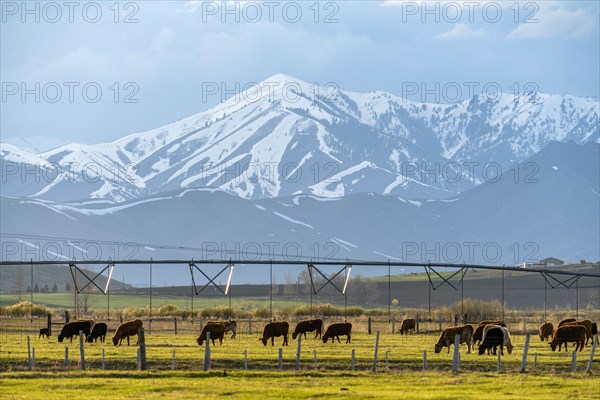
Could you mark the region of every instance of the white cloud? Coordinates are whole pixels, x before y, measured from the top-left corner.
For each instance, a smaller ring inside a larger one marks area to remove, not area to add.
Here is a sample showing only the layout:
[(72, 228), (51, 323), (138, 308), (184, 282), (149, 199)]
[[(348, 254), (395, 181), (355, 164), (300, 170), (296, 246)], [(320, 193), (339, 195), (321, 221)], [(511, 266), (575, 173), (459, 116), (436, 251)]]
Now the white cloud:
[(506, 37), (508, 39), (551, 39), (556, 38), (579, 39), (584, 37), (596, 31), (598, 24), (597, 16), (594, 11), (581, 8), (573, 10), (569, 10), (565, 8), (560, 4), (556, 2), (550, 3), (539, 3), (540, 7), (539, 12), (533, 17), (538, 21), (531, 23), (523, 23), (509, 33)]
[(482, 38), (486, 36), (485, 30), (481, 29), (472, 29), (467, 25), (463, 23), (458, 23), (450, 30), (438, 35), (434, 38), (444, 40), (464, 39), (471, 38)]

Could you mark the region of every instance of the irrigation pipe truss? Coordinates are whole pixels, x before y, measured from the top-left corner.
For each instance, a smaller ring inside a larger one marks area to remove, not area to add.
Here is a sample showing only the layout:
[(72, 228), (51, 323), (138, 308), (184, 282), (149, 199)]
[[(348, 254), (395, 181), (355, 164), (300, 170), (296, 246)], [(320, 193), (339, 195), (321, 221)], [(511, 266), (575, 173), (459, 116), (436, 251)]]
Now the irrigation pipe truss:
[(553, 275), (563, 275), (585, 277), (600, 278), (600, 274), (544, 268), (485, 265), (475, 264), (431, 263), (385, 261), (347, 260), (331, 261), (289, 260), (214, 260), (178, 259), (156, 260), (152, 259), (144, 260), (112, 260), (84, 260), (62, 261), (0, 261), (0, 266), (6, 265), (19, 266), (58, 265), (78, 264), (83, 265), (146, 265), (150, 264), (159, 265), (219, 264), (224, 265), (273, 265), (292, 266), (296, 265), (329, 266), (346, 266), (385, 267), (410, 267), (474, 269), (537, 273)]

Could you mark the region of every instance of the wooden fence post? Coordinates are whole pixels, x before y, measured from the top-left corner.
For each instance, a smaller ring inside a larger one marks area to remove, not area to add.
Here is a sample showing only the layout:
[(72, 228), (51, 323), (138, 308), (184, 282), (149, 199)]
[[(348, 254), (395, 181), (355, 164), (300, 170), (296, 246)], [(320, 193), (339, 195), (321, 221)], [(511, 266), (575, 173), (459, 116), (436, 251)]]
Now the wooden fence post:
[(395, 334), (395, 318), (392, 318), (392, 334)]
[(67, 369), (69, 365), (68, 356), (68, 349), (69, 351), (68, 347), (65, 347), (65, 366)]
[(27, 366), (28, 364), (28, 370), (32, 370), (31, 354), (30, 337), (31, 336), (27, 336), (27, 345), (28, 357), (28, 361)]
[(35, 349), (33, 346), (32, 351), (31, 368), (33, 369), (35, 366)]
[(278, 355), (278, 366), (279, 370), (282, 370), (283, 366), (282, 353), (282, 348), (279, 348)]
[(574, 350), (572, 353), (572, 359), (571, 370), (572, 372), (576, 372), (576, 367), (577, 351)]
[(296, 360), (296, 370), (299, 370), (300, 368), (300, 364), (301, 346), (301, 341), (302, 335), (298, 335), (297, 347)]
[(368, 333), (370, 336), (372, 331), (371, 326), (371, 317), (368, 317)]
[(178, 334), (177, 323), (177, 317), (174, 317), (174, 334), (176, 335)]
[(139, 342), (140, 360), (140, 367), (139, 365), (140, 370), (146, 370), (147, 368), (146, 352), (145, 339), (145, 335), (144, 328), (139, 328), (138, 333)]
[(210, 361), (211, 363), (210, 356), (210, 333), (208, 330), (206, 333), (206, 344), (205, 349), (204, 364), (203, 369), (204, 367), (204, 371), (208, 371), (210, 368)]
[(537, 368), (537, 352), (535, 352), (534, 355), (534, 364), (533, 369), (536, 370)]
[(459, 353), (460, 339), (460, 335), (456, 334), (458, 335), (455, 335), (454, 348), (452, 366), (452, 373), (455, 373), (454, 374), (458, 372), (459, 364)]
[(595, 349), (596, 351), (596, 346), (598, 342), (598, 335), (597, 333), (593, 339), (592, 348), (590, 354), (590, 356), (586, 370), (586, 373), (590, 373), (591, 372), (592, 362), (594, 357)]
[(248, 332), (250, 336), (252, 333), (252, 321), (250, 317), (249, 322), (249, 332)]
[(497, 371), (500, 372), (502, 371), (501, 362), (501, 351), (498, 350), (497, 353)]
[(530, 337), (530, 333), (527, 333), (525, 342), (524, 351), (523, 355), (521, 368), (520, 372), (524, 373), (526, 370), (526, 364), (529, 347)]
[(84, 343), (83, 336), (84, 338), (83, 331), (81, 330), (79, 331), (80, 351), (80, 361), (81, 369), (84, 370), (85, 370), (85, 358)]
[(380, 332), (378, 331), (376, 331), (376, 339), (375, 344), (374, 355), (372, 371), (375, 372), (376, 372), (377, 366), (378, 350), (379, 342), (379, 338)]
[(64, 313), (65, 323), (69, 323), (70, 321), (69, 311), (67, 310), (65, 310)]
[(48, 336), (52, 336), (52, 314), (47, 314), (47, 322)]
[(418, 333), (420, 330), (420, 318), (419, 314), (417, 314), (416, 319), (416, 332)]

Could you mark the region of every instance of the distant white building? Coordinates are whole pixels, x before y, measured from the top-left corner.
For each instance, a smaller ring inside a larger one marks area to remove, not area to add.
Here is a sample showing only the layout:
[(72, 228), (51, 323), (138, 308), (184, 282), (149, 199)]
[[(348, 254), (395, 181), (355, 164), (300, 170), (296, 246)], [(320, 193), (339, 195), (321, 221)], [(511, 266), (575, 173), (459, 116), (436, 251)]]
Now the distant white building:
[(555, 266), (564, 265), (564, 261), (553, 257), (549, 257), (539, 261), (539, 264), (545, 266)]

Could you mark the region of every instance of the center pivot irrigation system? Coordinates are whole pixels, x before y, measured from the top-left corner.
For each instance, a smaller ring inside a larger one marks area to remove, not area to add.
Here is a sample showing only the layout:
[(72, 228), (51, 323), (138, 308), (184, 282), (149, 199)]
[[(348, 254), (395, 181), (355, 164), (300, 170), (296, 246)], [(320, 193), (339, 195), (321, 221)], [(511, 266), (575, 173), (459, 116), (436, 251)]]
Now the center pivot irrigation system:
[[(235, 265), (270, 265), (270, 313), (272, 317), (273, 277), (273, 266), (307, 266), (310, 282), (310, 307), (312, 313), (312, 297), (328, 285), (334, 287), (344, 297), (345, 309), (347, 306), (347, 287), (353, 266), (370, 267), (388, 267), (388, 312), (391, 319), (391, 267), (423, 267), (429, 280), (429, 312), (431, 316), (431, 290), (435, 290), (445, 285), (457, 291), (461, 289), (461, 305), (464, 298), (464, 277), (469, 269), (502, 271), (501, 285), (502, 291), (502, 318), (504, 318), (504, 271), (540, 273), (544, 280), (544, 318), (546, 314), (546, 288), (564, 287), (569, 290), (574, 284), (577, 291), (577, 313), (579, 308), (578, 300), (579, 280), (583, 277), (598, 278), (600, 287), (600, 274), (530, 267), (514, 267), (472, 264), (432, 263), (350, 260), (305, 261), (298, 260), (152, 260), (110, 260), (68, 261), (23, 261), (17, 262), (1, 261), (0, 265), (31, 266), (33, 283), (33, 265), (69, 265), (75, 288), (78, 295), (90, 285), (94, 285), (104, 295), (109, 294), (109, 286), (116, 265), (150, 265), (150, 310), (152, 310), (152, 268), (153, 264), (164, 265), (189, 265), (192, 285), (192, 310), (193, 308), (193, 293), (198, 297), (211, 284), (225, 296), (229, 295), (229, 306), (231, 310), (231, 284)], [(77, 265), (106, 265), (103, 269), (93, 277), (89, 275)], [(202, 268), (211, 265), (226, 265), (212, 277)], [(214, 281), (229, 269), (226, 286), (223, 288)], [(205, 277), (208, 283), (198, 289), (195, 276), (196, 271)], [(106, 285), (102, 288), (96, 283), (96, 279), (108, 270)], [(453, 268), (458, 269), (449, 276), (444, 276), (438, 272), (438, 268)], [(323, 271), (326, 267), (343, 267), (328, 277)], [(77, 272), (88, 281), (83, 287), (78, 287)], [(344, 273), (344, 283), (341, 287), (333, 280)], [(317, 288), (317, 274), (325, 281)], [(458, 283), (452, 281), (455, 276), (459, 278)], [(439, 282), (434, 281), (435, 276), (439, 278)]]

